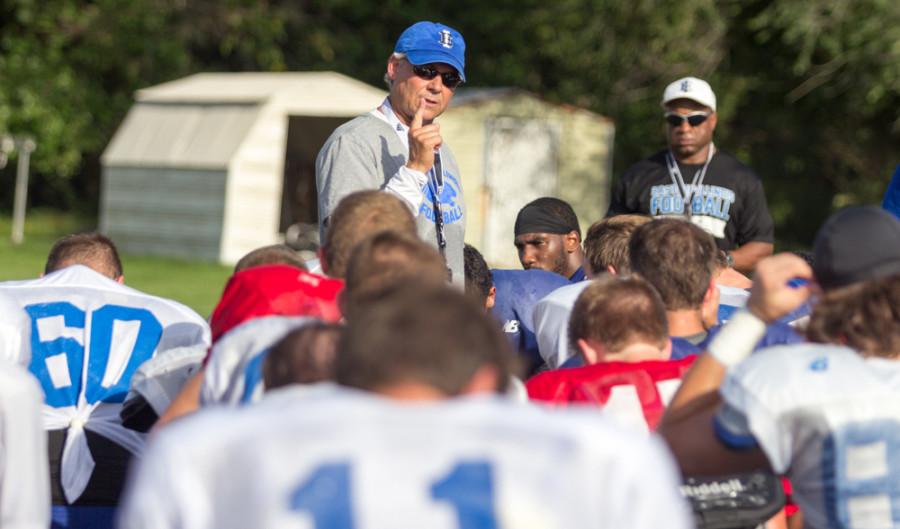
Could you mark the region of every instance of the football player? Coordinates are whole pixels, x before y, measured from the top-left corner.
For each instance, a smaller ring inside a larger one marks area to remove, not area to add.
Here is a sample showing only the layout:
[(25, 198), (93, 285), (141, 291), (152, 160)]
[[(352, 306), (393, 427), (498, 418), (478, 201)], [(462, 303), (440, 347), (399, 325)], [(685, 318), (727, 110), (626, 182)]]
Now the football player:
[(200, 405), (244, 403), (254, 401), (261, 395), (263, 388), (260, 384), (262, 361), (268, 348), (290, 331), (317, 318), (327, 321), (339, 321), (340, 315), (337, 298), (343, 287), (343, 281), (306, 272), (290, 265), (277, 264), (252, 267), (235, 273), (229, 280), (211, 318), (213, 346), (200, 357), (206, 364), (186, 382), (155, 426), (161, 428), (176, 418), (197, 410)]
[[(670, 334), (673, 338), (673, 360), (700, 353), (720, 327), (716, 321), (720, 302), (720, 292), (715, 283), (715, 272), (720, 268), (719, 261), (720, 253), (712, 236), (696, 225), (683, 219), (672, 217), (656, 219), (637, 228), (629, 241), (629, 256), (632, 270), (653, 285), (659, 293), (666, 307)], [(772, 322), (767, 328), (761, 345), (771, 345), (801, 342), (802, 338), (788, 325), (780, 322)]]
[(321, 386), (315, 390), (287, 388), (269, 393), (255, 406), (210, 411), (173, 424), (154, 439), (153, 446), (136, 471), (121, 513), (121, 527), (206, 529), (300, 527), (339, 529), (386, 527), (474, 528), (686, 528), (692, 526), (669, 457), (656, 439), (624, 429), (589, 410), (552, 411), (514, 404), (499, 395), (508, 381), (512, 355), (499, 329), (477, 306), (453, 289), (408, 284), (405, 289), (371, 298), (367, 309), (357, 312), (340, 343), (335, 370), (339, 386)]
[[(305, 299), (316, 299), (320, 296), (285, 295), (270, 291), (263, 299), (280, 300), (281, 309), (294, 305), (293, 317), (266, 316), (255, 318), (235, 327), (217, 341), (212, 349), (205, 369), (200, 401), (202, 405), (256, 402), (265, 389), (262, 383), (262, 364), (272, 345), (293, 330), (317, 320), (302, 315), (320, 316), (315, 311), (310, 312), (301, 301)], [(416, 237), (385, 230), (357, 245), (347, 266), (346, 287), (342, 292), (340, 302), (347, 317), (352, 320), (353, 314), (371, 296), (385, 288), (408, 281), (419, 281), (441, 284), (447, 283), (446, 267), (439, 253)], [(256, 273), (267, 282), (272, 279), (271, 267), (260, 267), (243, 273)], [(271, 283), (275, 289), (282, 288), (286, 283), (282, 281)], [(233, 298), (235, 302), (246, 305), (248, 299)], [(336, 280), (322, 278), (328, 283)], [(279, 314), (292, 314), (283, 310)]]
[(121, 263), (113, 242), (98, 233), (67, 235), (56, 242), (50, 252), (43, 277), (33, 280), (1, 283), (0, 292), (14, 301), (27, 314), (30, 337), (17, 360), (36, 377), (44, 394), (43, 421), (48, 434), (54, 523), (60, 527), (105, 527), (110, 526), (130, 457), (143, 451), (144, 435), (123, 427), (119, 414), (135, 373), (140, 366), (168, 347), (209, 345), (210, 329), (199, 315), (180, 303), (146, 294), (125, 286)]
[[(555, 368), (563, 365), (570, 359), (576, 356), (568, 341), (568, 324), (572, 308), (577, 298), (588, 285), (584, 282), (579, 282), (559, 288), (548, 294), (535, 304), (533, 310), (533, 320), (537, 343), (541, 356), (548, 367)], [(628, 242), (635, 229), (651, 220), (650, 217), (639, 215), (620, 215), (595, 222), (589, 229), (584, 240), (585, 272), (589, 279), (604, 273), (615, 274), (626, 274), (630, 272), (630, 263), (628, 251)]]
[(578, 282), (585, 279), (585, 271), (583, 267), (584, 256), (581, 244), (581, 232), (577, 216), (569, 203), (554, 197), (541, 197), (527, 204), (518, 212), (514, 225), (514, 244), (517, 250), (519, 259), (524, 269), (541, 269), (556, 273), (566, 278), (571, 282)]
[(636, 277), (606, 275), (593, 281), (579, 296), (574, 306), (569, 324), (569, 340), (577, 349), (584, 361), (584, 367), (553, 370), (539, 374), (526, 383), (530, 399), (563, 405), (572, 402), (588, 402), (598, 404), (620, 419), (645, 431), (655, 428), (666, 406), (680, 383), (681, 378), (695, 358), (691, 356), (670, 362), (671, 350), (665, 307), (657, 292), (645, 281)]
[[(814, 267), (793, 254), (782, 254), (759, 262), (747, 309), (736, 314), (692, 367), (659, 426), (686, 473), (728, 472), (767, 467), (788, 475), (793, 485), (793, 496), (803, 512), (805, 527), (822, 528), (900, 527), (900, 371), (900, 222), (887, 212), (873, 207), (852, 207), (836, 213), (821, 228), (814, 244)], [(798, 307), (817, 288), (821, 290), (807, 326), (807, 338), (814, 343), (766, 349), (750, 356), (754, 346), (769, 323)]]
[(315, 322), (293, 330), (272, 347), (271, 351), (267, 354), (263, 363), (263, 382), (267, 391), (292, 384), (312, 385), (321, 382), (334, 380), (334, 367), (338, 342), (344, 330), (344, 325)]

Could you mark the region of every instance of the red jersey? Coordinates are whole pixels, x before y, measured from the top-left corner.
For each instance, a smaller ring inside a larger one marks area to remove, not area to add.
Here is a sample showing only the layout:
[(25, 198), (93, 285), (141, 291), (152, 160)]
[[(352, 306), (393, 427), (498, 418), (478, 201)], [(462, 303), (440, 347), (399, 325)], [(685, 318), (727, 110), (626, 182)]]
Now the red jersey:
[(680, 360), (625, 362), (604, 362), (583, 367), (555, 370), (542, 373), (530, 379), (525, 385), (532, 400), (543, 401), (548, 404), (564, 406), (570, 403), (594, 403), (623, 418), (635, 421), (643, 420), (649, 429), (654, 430), (658, 424), (666, 407), (680, 384), (682, 378), (697, 357), (691, 356)]
[(343, 287), (343, 281), (314, 274), (286, 265), (269, 265), (249, 268), (233, 275), (226, 284), (223, 294), (210, 319), (213, 344), (224, 334), (241, 323), (257, 317), (274, 315), (315, 317), (330, 322), (338, 322), (341, 316), (337, 298)]

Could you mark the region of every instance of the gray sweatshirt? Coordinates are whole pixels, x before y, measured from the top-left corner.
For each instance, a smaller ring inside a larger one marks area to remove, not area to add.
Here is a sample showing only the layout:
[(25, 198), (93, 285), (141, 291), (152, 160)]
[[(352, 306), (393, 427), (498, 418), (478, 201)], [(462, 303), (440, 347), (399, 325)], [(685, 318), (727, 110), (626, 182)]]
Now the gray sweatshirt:
[[(371, 114), (364, 114), (337, 128), (324, 144), (316, 159), (316, 173), (320, 234), (324, 236), (324, 220), (328, 218), (341, 199), (352, 192), (367, 189), (391, 190), (402, 177), (400, 173), (407, 160), (407, 150), (392, 127), (386, 122)], [(465, 209), (459, 169), (450, 149), (444, 143), (440, 151), (443, 168), (443, 185), (439, 192), (446, 242), (445, 255), (453, 276), (453, 283), (461, 287), (464, 283), (463, 253), (465, 226)], [(425, 186), (420, 204), (413, 204), (419, 236), (425, 241), (437, 246), (437, 237), (434, 219), (431, 189)], [(406, 177), (403, 187), (409, 188), (409, 179)], [(409, 198), (400, 196), (409, 203)]]

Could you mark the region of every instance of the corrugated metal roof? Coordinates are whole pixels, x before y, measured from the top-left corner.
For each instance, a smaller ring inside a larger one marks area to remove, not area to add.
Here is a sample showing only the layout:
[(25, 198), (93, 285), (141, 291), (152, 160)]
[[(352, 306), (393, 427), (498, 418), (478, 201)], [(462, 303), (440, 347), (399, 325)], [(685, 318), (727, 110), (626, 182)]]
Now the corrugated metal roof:
[(232, 156), (243, 140), (259, 112), (259, 105), (186, 105), (139, 103), (132, 108), (102, 156), (104, 164), (122, 166), (170, 166), (208, 168), (223, 168), (227, 166)]
[(202, 73), (137, 91), (135, 99), (139, 102), (170, 103), (262, 103), (280, 95), (290, 101), (291, 112), (304, 112), (310, 115), (325, 115), (354, 116), (371, 108), (387, 94), (383, 91), (338, 72), (320, 72), (286, 72), (280, 73), (258, 72), (226, 73)]
[(353, 117), (375, 108), (387, 94), (383, 91), (336, 72), (248, 73), (203, 73), (140, 90), (136, 94), (136, 102), (104, 152), (103, 164), (119, 166), (146, 166), (191, 167), (214, 169), (226, 167), (258, 119), (281, 119), (291, 115), (334, 117)]

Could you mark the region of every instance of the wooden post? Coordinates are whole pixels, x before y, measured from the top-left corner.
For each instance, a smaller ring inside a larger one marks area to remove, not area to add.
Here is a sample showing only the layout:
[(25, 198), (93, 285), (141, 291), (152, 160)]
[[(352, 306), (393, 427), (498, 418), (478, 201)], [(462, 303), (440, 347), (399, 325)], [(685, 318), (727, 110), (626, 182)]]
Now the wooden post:
[(15, 191), (12, 231), (12, 242), (15, 244), (21, 244), (24, 239), (24, 232), (25, 212), (27, 200), (27, 191), (29, 172), (30, 155), (34, 150), (36, 146), (34, 141), (29, 138), (16, 140), (16, 145), (18, 152), (18, 158)]

